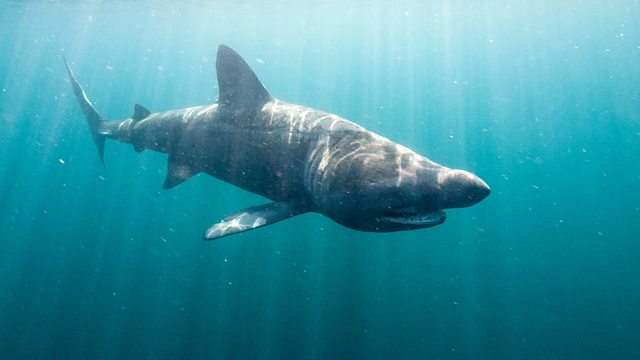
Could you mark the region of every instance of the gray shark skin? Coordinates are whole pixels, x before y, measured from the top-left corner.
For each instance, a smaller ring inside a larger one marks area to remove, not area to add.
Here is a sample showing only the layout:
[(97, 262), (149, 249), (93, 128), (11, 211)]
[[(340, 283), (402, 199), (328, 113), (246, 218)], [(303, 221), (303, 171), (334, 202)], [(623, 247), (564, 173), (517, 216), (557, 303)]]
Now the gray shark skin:
[(219, 45), (216, 66), (220, 94), (217, 104), (152, 113), (141, 105), (135, 105), (134, 113), (130, 119), (107, 121), (94, 108), (65, 60), (72, 87), (89, 126), (101, 160), (104, 164), (104, 144), (106, 139), (132, 144), (137, 152), (147, 149), (168, 154), (168, 167), (163, 189), (172, 188), (201, 172), (272, 200), (267, 204), (244, 209), (225, 217), (205, 231), (203, 238), (210, 240), (268, 225), (307, 212), (318, 212), (349, 228), (363, 231), (386, 232), (426, 228), (440, 224), (446, 219), (444, 209), (471, 206), (488, 196), (491, 189), (478, 177), (463, 170), (450, 169), (338, 116), (302, 106), (283, 102), (271, 96), (244, 60), (228, 46)]

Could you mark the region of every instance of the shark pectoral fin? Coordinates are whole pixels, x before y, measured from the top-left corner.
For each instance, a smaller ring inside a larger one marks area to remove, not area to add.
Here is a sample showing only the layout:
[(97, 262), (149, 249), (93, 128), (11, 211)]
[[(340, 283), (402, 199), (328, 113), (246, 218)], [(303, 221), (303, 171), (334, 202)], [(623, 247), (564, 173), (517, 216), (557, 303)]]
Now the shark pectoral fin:
[(187, 180), (200, 171), (194, 170), (192, 166), (188, 163), (177, 161), (170, 155), (168, 162), (167, 175), (163, 184), (162, 188), (166, 190), (174, 187), (178, 185)]
[(281, 202), (272, 202), (267, 204), (246, 208), (225, 217), (218, 223), (211, 226), (203, 235), (204, 240), (212, 240), (237, 233), (254, 229), (281, 221), (308, 211), (302, 206), (293, 202), (279, 201)]

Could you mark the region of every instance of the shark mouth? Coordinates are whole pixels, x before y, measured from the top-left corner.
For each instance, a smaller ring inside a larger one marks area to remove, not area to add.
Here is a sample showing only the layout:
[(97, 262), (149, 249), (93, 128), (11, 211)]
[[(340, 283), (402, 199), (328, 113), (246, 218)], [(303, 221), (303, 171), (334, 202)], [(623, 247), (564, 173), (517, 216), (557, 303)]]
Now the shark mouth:
[(419, 228), (428, 227), (438, 225), (444, 222), (446, 218), (446, 213), (442, 210), (438, 210), (422, 213), (416, 213), (414, 209), (401, 209), (377, 218), (380, 222), (392, 223), (405, 226)]

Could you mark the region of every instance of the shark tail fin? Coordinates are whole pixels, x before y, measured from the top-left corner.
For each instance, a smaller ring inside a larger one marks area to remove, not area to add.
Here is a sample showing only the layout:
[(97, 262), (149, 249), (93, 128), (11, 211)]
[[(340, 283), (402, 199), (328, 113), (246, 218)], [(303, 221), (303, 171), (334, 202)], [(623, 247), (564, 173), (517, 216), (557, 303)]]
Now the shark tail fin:
[(69, 80), (73, 88), (74, 93), (83, 112), (90, 129), (94, 142), (98, 151), (99, 158), (104, 166), (104, 144), (107, 136), (100, 130), (104, 127), (103, 125), (106, 121), (95, 109), (86, 95), (83, 89), (77, 81), (65, 57), (63, 57), (69, 76)]

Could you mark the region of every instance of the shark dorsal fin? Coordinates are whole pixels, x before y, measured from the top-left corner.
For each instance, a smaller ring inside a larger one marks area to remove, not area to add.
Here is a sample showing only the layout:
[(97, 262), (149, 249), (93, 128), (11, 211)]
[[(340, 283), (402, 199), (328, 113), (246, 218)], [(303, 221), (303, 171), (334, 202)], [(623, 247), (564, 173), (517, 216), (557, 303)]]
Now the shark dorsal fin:
[(135, 104), (134, 109), (134, 113), (132, 117), (133, 121), (138, 121), (143, 119), (147, 117), (151, 114), (151, 112), (143, 106), (138, 104)]
[(241, 56), (229, 47), (221, 44), (218, 49), (216, 67), (219, 90), (219, 98), (218, 102), (220, 110), (233, 112), (235, 114), (243, 113), (247, 111), (257, 111), (267, 102), (271, 100), (272, 98), (255, 74)]

